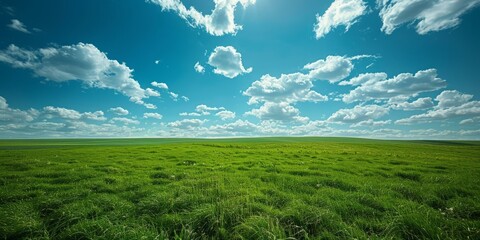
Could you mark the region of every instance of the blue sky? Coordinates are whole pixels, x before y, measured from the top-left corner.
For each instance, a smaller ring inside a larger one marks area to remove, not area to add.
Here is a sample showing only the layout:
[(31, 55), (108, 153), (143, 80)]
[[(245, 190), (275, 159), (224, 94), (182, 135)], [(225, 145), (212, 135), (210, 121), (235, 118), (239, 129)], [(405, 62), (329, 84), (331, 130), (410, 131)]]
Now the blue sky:
[(480, 63), (480, 29), (480, 0), (467, 1), (459, 0), (383, 0), (377, 1), (355, 0), (306, 1), (274, 0), (159, 0), (11, 1), (2, 0), (0, 6), (0, 138), (101, 137), (205, 137), (303, 135), (414, 139), (480, 139), (480, 112), (478, 67)]

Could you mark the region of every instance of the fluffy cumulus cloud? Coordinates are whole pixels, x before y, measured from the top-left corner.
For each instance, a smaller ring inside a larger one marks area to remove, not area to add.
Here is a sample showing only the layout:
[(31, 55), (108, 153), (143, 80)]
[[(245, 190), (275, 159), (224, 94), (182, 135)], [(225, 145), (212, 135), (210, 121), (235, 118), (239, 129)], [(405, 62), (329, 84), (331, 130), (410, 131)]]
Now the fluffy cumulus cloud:
[(321, 59), (317, 61), (308, 64), (304, 66), (304, 69), (310, 70), (309, 74), (309, 78), (317, 80), (327, 80), (333, 83), (341, 80), (349, 76), (354, 66), (351, 61), (351, 58), (348, 58), (340, 56), (327, 56), (326, 59)]
[(208, 64), (214, 67), (214, 73), (222, 75), (229, 78), (234, 78), (245, 73), (249, 73), (253, 70), (252, 67), (245, 69), (242, 62), (242, 56), (234, 47), (230, 46), (217, 46), (214, 50), (209, 57)]
[(10, 28), (24, 33), (30, 34), (31, 33), (24, 24), (20, 20), (16, 19), (12, 19), (10, 24), (6, 25)]
[[(167, 84), (165, 83), (153, 81), (151, 84), (152, 86), (162, 90), (166, 92), (169, 97), (174, 101), (178, 101), (178, 99), (180, 99), (186, 102), (189, 101), (189, 98), (185, 96), (181, 96), (178, 94), (174, 92), (169, 91), (169, 88)], [(156, 95), (154, 96), (160, 96), (160, 93), (157, 92), (149, 88), (146, 89), (149, 91), (154, 91)], [(156, 108), (151, 108), (154, 109)]]
[[(71, 109), (59, 107), (47, 106), (39, 110), (35, 109), (24, 110), (16, 109), (9, 107), (5, 98), (0, 97), (0, 136), (5, 138), (32, 137), (87, 137), (140, 136), (146, 130), (127, 125), (132, 123), (137, 124), (136, 120), (130, 119), (125, 120), (119, 119), (111, 120), (110, 123), (106, 123), (107, 118), (104, 115), (103, 111), (81, 112)], [(120, 125), (115, 123), (120, 121)]]
[(387, 74), (382, 72), (383, 73), (363, 73), (347, 81), (343, 81), (339, 83), (339, 85), (344, 86), (349, 85), (356, 86), (361, 85), (367, 82), (376, 82), (381, 81), (387, 79), (388, 75)]
[(264, 75), (258, 80), (253, 82), (250, 87), (243, 92), (244, 95), (249, 97), (248, 104), (255, 104), (264, 103), (264, 105), (257, 109), (250, 110), (249, 114), (258, 117), (263, 120), (269, 120), (294, 121), (298, 122), (305, 121), (306, 118), (299, 116), (299, 110), (292, 105), (298, 102), (316, 102), (327, 101), (328, 97), (319, 93), (312, 89), (316, 80), (327, 80), (332, 83), (337, 82), (349, 76), (354, 66), (352, 61), (364, 58), (377, 57), (369, 55), (361, 55), (353, 57), (335, 56), (330, 56), (305, 65), (303, 69), (307, 73), (299, 72), (288, 74), (281, 74), (279, 78), (268, 75)]
[(386, 125), (391, 124), (392, 121), (390, 120), (380, 121), (376, 121), (372, 119), (368, 119), (351, 125), (351, 127), (363, 127), (367, 126), (374, 127), (378, 127)]
[(413, 115), (409, 117), (398, 120), (394, 123), (407, 125), (409, 124), (424, 123), (428, 123), (433, 121), (446, 120), (450, 120), (456, 118), (475, 118), (480, 117), (480, 101), (471, 101), (473, 96), (468, 94), (464, 94), (454, 90), (447, 90), (439, 94), (435, 99), (438, 103), (433, 109), (421, 114)]
[(104, 111), (84, 112), (80, 112), (76, 110), (59, 107), (47, 106), (40, 110), (34, 109), (24, 110), (14, 109), (10, 108), (5, 98), (0, 97), (0, 122), (3, 122), (4, 124), (13, 123), (27, 123), (31, 122), (35, 120), (44, 119), (58, 119), (72, 121), (83, 121), (87, 120), (100, 121), (104, 121), (108, 119), (104, 115)]
[(157, 119), (159, 120), (163, 118), (163, 116), (161, 114), (157, 113), (144, 113), (143, 117), (146, 118), (150, 118)]
[(459, 123), (462, 125), (468, 125), (478, 123), (480, 123), (480, 116), (476, 116), (476, 117), (469, 118), (461, 120)]
[(381, 0), (377, 2), (380, 9), (380, 14), (383, 24), (382, 29), (385, 33), (390, 34), (398, 27), (402, 24), (411, 23), (415, 24), (416, 31), (420, 34), (426, 34), (430, 32), (443, 30), (454, 27), (460, 24), (461, 20), (460, 18), (464, 13), (480, 4), (480, 0)]
[(129, 113), (129, 111), (121, 107), (113, 107), (115, 108), (110, 108), (109, 111), (110, 111), (117, 115), (128, 115)]
[(47, 137), (45, 138), (53, 137), (57, 138), (74, 137), (76, 138), (81, 137), (116, 137), (120, 136), (127, 137), (138, 137), (143, 136), (145, 129), (127, 125), (120, 125), (108, 123), (103, 123), (99, 124), (95, 123), (90, 123), (79, 121), (71, 121), (59, 123), (60, 122), (53, 122), (44, 121), (40, 122), (36, 122), (27, 124), (16, 124), (0, 125), (1, 136), (8, 138), (16, 138), (20, 137), (24, 138), (41, 137)]
[(464, 94), (458, 91), (454, 90), (447, 90), (442, 92), (434, 99), (439, 102), (438, 103), (436, 107), (436, 108), (441, 109), (449, 108), (450, 107), (459, 106), (466, 103), (472, 99), (473, 95), (468, 94)]
[[(208, 106), (204, 104), (200, 104), (195, 107), (195, 112), (189, 112), (191, 113), (183, 112), (178, 115), (183, 116), (195, 117), (211, 115), (212, 113), (216, 113), (216, 117), (217, 115), (223, 119), (220, 115), (222, 115), (225, 117), (230, 115), (233, 113), (233, 118), (235, 117), (235, 113), (227, 110), (223, 107), (214, 107)], [(220, 112), (225, 112), (219, 115), (218, 113)], [(225, 118), (228, 119), (229, 117)]]
[(331, 115), (327, 120), (328, 122), (337, 123), (345, 123), (352, 124), (359, 123), (364, 121), (368, 121), (382, 117), (389, 113), (389, 108), (377, 105), (358, 105), (353, 108), (349, 109), (341, 109)]
[(151, 82), (151, 85), (160, 89), (164, 89), (168, 90), (168, 85), (165, 83), (158, 82), (154, 81), (155, 82)]
[(236, 113), (231, 111), (225, 110), (221, 111), (220, 111), (215, 114), (217, 116), (221, 119), (224, 120), (232, 119), (236, 117)]
[(186, 112), (179, 113), (179, 116), (186, 116), (195, 117), (202, 116), (202, 114), (196, 112), (186, 113), (188, 112)]
[(179, 0), (149, 0), (149, 1), (158, 5), (165, 11), (174, 11), (182, 18), (186, 20), (189, 25), (193, 27), (202, 27), (210, 34), (216, 36), (221, 36), (227, 34), (236, 34), (238, 30), (242, 30), (242, 26), (235, 23), (235, 18), (234, 14), (237, 6), (239, 4), (245, 8), (251, 5), (255, 4), (256, 0), (214, 0), (215, 7), (210, 15), (205, 15), (194, 8), (193, 6), (188, 8)]
[(199, 73), (203, 73), (205, 72), (205, 68), (198, 62), (196, 62), (194, 66), (194, 70)]
[(173, 101), (178, 101), (178, 100), (179, 95), (178, 94), (173, 92), (170, 92), (168, 93), (170, 97)]
[(253, 104), (261, 102), (284, 102), (291, 103), (307, 101), (315, 102), (328, 100), (328, 97), (322, 95), (312, 90), (313, 84), (311, 78), (307, 75), (300, 73), (295, 73), (291, 74), (282, 74), (278, 79), (267, 74), (261, 77), (260, 80), (253, 82), (249, 88), (243, 92), (244, 95), (250, 97), (249, 104)]
[(262, 120), (272, 120), (284, 122), (307, 122), (309, 118), (300, 116), (300, 111), (296, 108), (288, 103), (284, 102), (274, 103), (276, 102), (267, 102), (258, 109), (252, 109), (251, 111), (244, 113), (247, 115), (251, 115), (256, 117)]
[(135, 119), (128, 118), (122, 117), (115, 117), (110, 120), (111, 123), (115, 123), (119, 122), (125, 124), (133, 124), (137, 125), (141, 122)]
[(167, 126), (172, 128), (183, 129), (193, 129), (197, 127), (199, 127), (204, 124), (207, 120), (195, 119), (182, 119), (184, 120), (180, 120), (168, 123)]
[(393, 109), (402, 110), (421, 110), (430, 108), (434, 106), (434, 104), (431, 98), (430, 97), (426, 97), (424, 98), (418, 98), (417, 100), (410, 102), (406, 102), (392, 103), (391, 106)]
[(215, 111), (225, 110), (225, 108), (223, 107), (210, 107), (204, 104), (203, 104), (196, 106), (195, 111), (203, 115), (210, 115), (210, 112)]
[[(133, 69), (131, 69), (124, 63), (120, 63), (116, 60), (108, 59), (107, 55), (91, 44), (78, 43), (74, 45), (69, 45), (57, 47), (43, 48), (32, 51), (23, 49), (11, 44), (7, 49), (0, 51), (0, 62), (4, 62), (10, 64), (16, 68), (30, 69), (38, 76), (51, 81), (61, 82), (77, 80), (92, 88), (103, 88), (112, 89), (130, 98), (133, 102), (146, 105), (143, 99), (153, 96), (159, 96), (159, 93), (152, 89), (143, 89), (137, 81), (132, 76)], [(156, 107), (151, 104), (146, 107)]]
[(105, 121), (107, 117), (104, 117), (104, 115), (103, 111), (87, 112), (82, 113), (75, 110), (65, 108), (49, 106), (47, 106), (43, 108), (43, 113), (47, 118), (51, 118), (58, 117), (63, 119), (72, 120), (88, 119), (90, 120)]
[[(141, 121), (134, 116), (130, 118), (120, 117), (114, 117), (108, 121), (99, 121), (103, 115), (101, 111), (81, 112), (71, 109), (48, 106), (39, 110), (32, 109), (24, 110), (11, 108), (5, 99), (0, 96), (0, 136), (5, 137), (106, 137), (143, 137), (147, 136), (158, 137), (170, 137), (174, 136), (191, 137), (226, 136), (263, 136), (293, 135), (350, 136), (385, 138), (413, 138), (417, 137), (442, 139), (478, 139), (480, 131), (476, 127), (480, 120), (480, 105), (478, 101), (472, 101), (468, 94), (463, 94), (456, 91), (445, 91), (435, 98), (436, 105), (427, 114), (418, 114), (411, 123), (446, 119), (454, 124), (459, 124), (467, 129), (460, 130), (430, 129), (402, 130), (389, 128), (384, 126), (391, 125), (392, 120), (383, 120), (379, 119), (388, 114), (390, 107), (387, 103), (383, 106), (371, 105), (359, 105), (350, 109), (341, 109), (326, 120), (319, 120), (309, 121), (299, 115), (299, 111), (290, 105), (275, 106), (271, 103), (265, 104), (264, 112), (258, 111), (249, 114), (259, 114), (265, 118), (257, 124), (244, 120), (211, 125), (207, 125), (208, 120), (194, 119), (186, 119), (165, 123), (160, 123), (151, 128), (145, 128)], [(211, 107), (204, 105), (198, 110), (220, 113), (228, 110), (223, 110), (219, 107)], [(453, 96), (457, 100), (447, 104), (444, 100)], [(148, 112), (141, 118), (158, 117), (153, 112), (151, 116)], [(297, 117), (298, 121), (283, 121), (283, 119), (291, 119)]]
[(246, 120), (237, 120), (237, 121), (220, 125), (216, 125), (210, 126), (209, 131), (215, 135), (224, 135), (222, 136), (229, 135), (249, 135), (258, 131), (258, 126)]
[(361, 79), (350, 81), (351, 85), (359, 85), (353, 90), (343, 96), (343, 101), (348, 103), (358, 101), (363, 101), (383, 99), (388, 99), (398, 97), (408, 98), (411, 97), (416, 96), (420, 93), (438, 90), (446, 87), (446, 81), (437, 77), (437, 73), (436, 69), (426, 69), (428, 70), (419, 71), (415, 74), (407, 73), (402, 73), (390, 79), (386, 79), (386, 74), (371, 74), (359, 76)]
[(248, 103), (251, 104), (264, 103), (260, 108), (251, 110), (245, 114), (251, 115), (263, 120), (273, 120), (287, 122), (295, 121), (298, 122), (303, 122), (308, 119), (304, 117), (301, 117), (298, 109), (292, 106), (293, 103), (307, 101), (316, 102), (329, 100), (327, 99), (329, 98), (311, 89), (313, 86), (312, 80), (307, 75), (300, 73), (295, 73), (291, 74), (283, 74), (278, 78), (267, 75), (262, 76), (260, 80), (255, 81), (243, 94), (250, 97)]
[(6, 99), (0, 96), (0, 121), (1, 125), (4, 125), (12, 123), (23, 122), (30, 122), (34, 120), (38, 117), (40, 113), (38, 110), (32, 109), (24, 111), (24, 110), (10, 108), (8, 104)]
[(358, 18), (366, 13), (367, 5), (364, 1), (360, 0), (335, 0), (328, 8), (323, 15), (316, 15), (317, 21), (314, 27), (314, 31), (317, 39), (324, 37), (327, 34), (333, 29), (339, 26), (345, 26), (346, 32), (356, 22)]

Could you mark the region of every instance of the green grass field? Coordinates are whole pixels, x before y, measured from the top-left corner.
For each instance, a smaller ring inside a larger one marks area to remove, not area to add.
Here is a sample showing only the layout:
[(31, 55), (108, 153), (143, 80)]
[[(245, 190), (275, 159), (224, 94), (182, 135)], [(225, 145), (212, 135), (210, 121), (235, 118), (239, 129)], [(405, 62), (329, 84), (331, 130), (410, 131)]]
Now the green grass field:
[(480, 239), (480, 142), (402, 141), (388, 141), (341, 138), (248, 138), (205, 140), (200, 139), (4, 140), (0, 141), (0, 238), (5, 239), (332, 239)]

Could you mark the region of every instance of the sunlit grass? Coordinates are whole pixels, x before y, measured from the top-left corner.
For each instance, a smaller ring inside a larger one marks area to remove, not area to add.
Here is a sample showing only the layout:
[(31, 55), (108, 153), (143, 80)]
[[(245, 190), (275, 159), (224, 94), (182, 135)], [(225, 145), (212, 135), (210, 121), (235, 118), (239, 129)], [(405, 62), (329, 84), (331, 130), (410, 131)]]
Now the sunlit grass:
[(70, 140), (0, 141), (0, 238), (73, 239), (101, 238), (106, 239), (284, 239), (288, 238), (305, 239), (331, 238), (476, 239), (480, 239), (480, 144), (475, 142), (405, 142), (334, 138), (264, 138), (258, 139), (206, 140), (157, 140), (153, 139), (115, 140)]

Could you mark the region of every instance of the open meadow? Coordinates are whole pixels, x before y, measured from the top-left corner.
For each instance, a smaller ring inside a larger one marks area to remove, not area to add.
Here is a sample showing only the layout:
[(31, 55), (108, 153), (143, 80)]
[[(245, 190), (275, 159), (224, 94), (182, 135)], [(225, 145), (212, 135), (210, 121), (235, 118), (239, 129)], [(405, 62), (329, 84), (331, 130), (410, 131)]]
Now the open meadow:
[(480, 141), (391, 141), (345, 138), (243, 138), (237, 139), (116, 139), (52, 140), (0, 140), (0, 239), (354, 239), (420, 239), (480, 239)]

